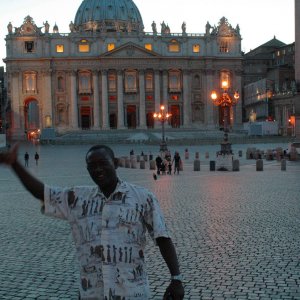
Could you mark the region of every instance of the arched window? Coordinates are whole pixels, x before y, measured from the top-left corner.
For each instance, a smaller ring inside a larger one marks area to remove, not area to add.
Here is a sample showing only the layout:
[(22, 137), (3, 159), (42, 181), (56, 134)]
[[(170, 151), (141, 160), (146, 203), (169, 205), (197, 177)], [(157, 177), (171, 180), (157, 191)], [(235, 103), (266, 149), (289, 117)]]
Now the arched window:
[(36, 82), (37, 80), (37, 76), (36, 72), (25, 72), (23, 75), (23, 89), (24, 89), (26, 93), (35, 93), (37, 90)]

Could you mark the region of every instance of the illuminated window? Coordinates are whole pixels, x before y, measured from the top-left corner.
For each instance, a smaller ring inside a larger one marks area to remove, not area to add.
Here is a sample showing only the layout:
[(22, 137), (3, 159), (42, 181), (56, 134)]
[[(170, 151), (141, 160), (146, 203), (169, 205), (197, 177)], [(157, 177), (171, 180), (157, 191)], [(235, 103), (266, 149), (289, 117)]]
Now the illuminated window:
[(224, 41), (223, 40), (220, 44), (220, 49), (219, 47), (220, 53), (228, 53), (229, 51), (229, 49), (228, 42)]
[(89, 52), (90, 50), (90, 45), (89, 45), (87, 40), (84, 39), (80, 41), (79, 48), (79, 52)]
[(59, 53), (63, 53), (64, 51), (64, 45), (56, 45), (56, 52)]
[(195, 53), (199, 53), (200, 51), (200, 45), (198, 44), (194, 44), (193, 47), (193, 52)]
[(146, 44), (145, 45), (145, 49), (152, 51), (152, 44), (148, 44), (150, 43)]
[(110, 43), (108, 44), (107, 45), (107, 51), (111, 51), (115, 49), (115, 44), (114, 43)]
[(175, 40), (172, 40), (168, 46), (169, 53), (170, 52), (178, 52), (180, 51), (180, 47), (179, 43)]

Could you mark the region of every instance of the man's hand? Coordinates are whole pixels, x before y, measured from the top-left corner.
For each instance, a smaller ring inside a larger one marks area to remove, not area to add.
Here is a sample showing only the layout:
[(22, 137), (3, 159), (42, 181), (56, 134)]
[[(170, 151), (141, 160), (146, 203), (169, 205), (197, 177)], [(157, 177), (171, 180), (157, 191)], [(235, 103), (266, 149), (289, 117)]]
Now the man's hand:
[(164, 295), (163, 300), (182, 300), (184, 297), (184, 288), (181, 281), (177, 280), (172, 280), (166, 291)]
[(6, 164), (11, 166), (17, 161), (18, 153), (18, 144), (16, 144), (8, 151), (7, 151), (0, 153), (0, 164)]

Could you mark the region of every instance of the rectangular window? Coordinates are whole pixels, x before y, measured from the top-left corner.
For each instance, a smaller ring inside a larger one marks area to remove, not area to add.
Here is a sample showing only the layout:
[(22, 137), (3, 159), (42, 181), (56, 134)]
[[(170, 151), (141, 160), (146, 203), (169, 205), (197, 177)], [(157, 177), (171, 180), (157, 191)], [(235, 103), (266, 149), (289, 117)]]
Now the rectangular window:
[(146, 82), (145, 89), (146, 87), (146, 91), (153, 91), (153, 75), (151, 74), (146, 74), (146, 80), (145, 84)]
[(116, 75), (114, 74), (109, 74), (108, 77), (108, 86), (109, 92), (116, 92), (117, 90), (117, 84)]
[(56, 45), (56, 52), (59, 53), (63, 53), (64, 51), (64, 45)]
[(83, 52), (86, 53), (90, 51), (90, 49), (89, 44), (80, 44), (79, 47), (79, 52)]
[(34, 52), (34, 42), (32, 41), (25, 41), (25, 50), (27, 53), (31, 53)]
[(169, 44), (169, 52), (179, 52), (180, 50), (179, 44)]
[(200, 45), (198, 44), (194, 44), (193, 47), (193, 53), (199, 53), (200, 51)]
[(145, 49), (152, 51), (152, 44), (148, 43), (146, 44), (145, 45)]
[(228, 53), (229, 51), (228, 43), (226, 42), (221, 42), (220, 49), (219, 49), (221, 53)]
[(115, 49), (115, 44), (113, 43), (108, 43), (107, 46), (107, 51), (111, 51)]

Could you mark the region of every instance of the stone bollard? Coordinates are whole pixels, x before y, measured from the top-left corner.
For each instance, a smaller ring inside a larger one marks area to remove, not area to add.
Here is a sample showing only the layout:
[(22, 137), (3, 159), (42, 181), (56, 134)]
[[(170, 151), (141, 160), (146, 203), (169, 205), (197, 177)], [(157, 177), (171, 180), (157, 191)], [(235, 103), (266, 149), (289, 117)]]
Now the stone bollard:
[(131, 163), (129, 158), (127, 156), (125, 159), (125, 168), (130, 168), (131, 167)]
[(240, 171), (239, 162), (238, 158), (237, 160), (236, 158), (234, 161), (233, 159), (232, 166), (232, 171)]
[(238, 153), (239, 157), (242, 157), (242, 150), (239, 150)]
[(287, 160), (283, 159), (281, 161), (281, 171), (286, 171), (286, 161)]
[(156, 164), (155, 160), (150, 160), (149, 164), (150, 170), (155, 170), (156, 168)]
[(256, 162), (256, 171), (263, 171), (263, 160), (262, 159), (258, 159)]
[(135, 156), (134, 155), (130, 155), (130, 160), (136, 159), (135, 158)]
[(140, 162), (140, 169), (145, 169), (145, 162), (146, 161), (142, 160)]
[(216, 162), (212, 160), (210, 162), (210, 171), (215, 171), (216, 166)]
[(125, 159), (126, 158), (122, 157), (118, 159), (118, 163), (119, 167), (125, 167)]
[(135, 159), (131, 159), (130, 161), (131, 163), (131, 168), (135, 169), (137, 166), (137, 161)]
[(205, 158), (208, 159), (209, 157), (209, 152), (206, 152), (205, 154)]
[(199, 159), (195, 159), (194, 162), (194, 171), (200, 171), (200, 160)]
[(195, 159), (199, 159), (199, 155), (200, 156), (198, 151), (197, 153), (196, 151), (195, 155)]

